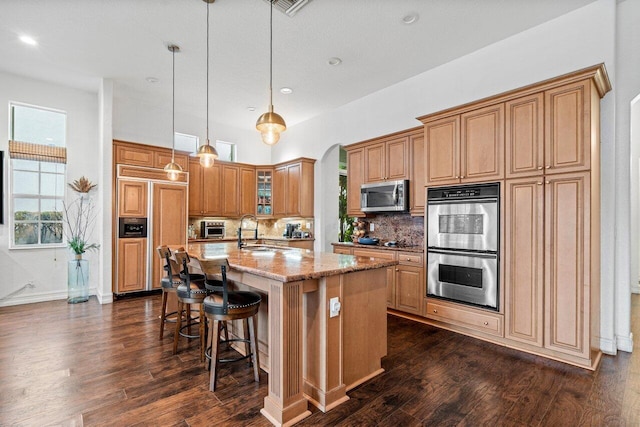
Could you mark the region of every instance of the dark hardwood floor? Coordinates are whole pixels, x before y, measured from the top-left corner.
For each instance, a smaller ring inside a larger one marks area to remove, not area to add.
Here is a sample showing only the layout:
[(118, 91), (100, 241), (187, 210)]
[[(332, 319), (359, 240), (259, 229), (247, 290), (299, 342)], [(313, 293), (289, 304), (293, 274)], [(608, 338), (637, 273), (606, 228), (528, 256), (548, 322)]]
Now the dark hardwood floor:
[[(96, 425), (131, 426), (270, 426), (259, 411), (267, 391), (267, 374), (262, 371), (260, 384), (253, 382), (251, 370), (243, 363), (223, 367), (218, 392), (208, 392), (208, 373), (199, 362), (197, 343), (181, 341), (181, 351), (175, 356), (171, 355), (172, 333), (166, 331), (164, 340), (158, 341), (159, 296), (120, 300), (103, 306), (92, 297), (88, 303), (70, 305), (63, 301), (0, 308), (0, 426), (92, 426)], [(382, 362), (386, 372), (349, 393), (350, 400), (326, 414), (311, 408), (313, 414), (298, 425), (305, 426), (634, 426), (640, 425), (640, 352), (604, 356), (598, 371), (592, 372), (533, 356), (432, 327), (389, 316), (388, 355)], [(636, 337), (640, 335), (640, 296), (634, 295), (632, 324)]]

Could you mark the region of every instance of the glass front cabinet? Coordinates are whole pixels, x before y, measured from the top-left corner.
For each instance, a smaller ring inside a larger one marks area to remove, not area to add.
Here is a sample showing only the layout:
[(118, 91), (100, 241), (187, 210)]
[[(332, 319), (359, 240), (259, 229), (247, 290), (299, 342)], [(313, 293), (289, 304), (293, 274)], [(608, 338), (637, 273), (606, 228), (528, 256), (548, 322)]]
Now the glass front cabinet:
[(257, 169), (257, 208), (256, 212), (257, 216), (270, 217), (273, 215), (272, 204), (272, 183), (273, 169)]

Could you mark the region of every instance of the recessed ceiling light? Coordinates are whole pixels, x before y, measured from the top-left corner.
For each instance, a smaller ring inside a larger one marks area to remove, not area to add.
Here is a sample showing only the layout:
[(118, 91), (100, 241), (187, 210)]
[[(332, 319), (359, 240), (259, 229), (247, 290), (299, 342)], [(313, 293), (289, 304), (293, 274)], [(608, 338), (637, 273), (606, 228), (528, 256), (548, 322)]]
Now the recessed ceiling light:
[(407, 25), (409, 25), (415, 23), (419, 18), (419, 14), (414, 12), (406, 15), (402, 18), (402, 22)]
[(334, 66), (340, 65), (342, 62), (342, 60), (340, 58), (336, 57), (331, 57), (327, 62), (329, 65)]
[(247, 110), (251, 112), (253, 112), (257, 109), (256, 108), (252, 106), (248, 106), (250, 107), (247, 107)]
[(282, 87), (280, 90), (281, 93), (284, 94), (290, 94), (294, 91), (291, 88), (287, 87)]
[(35, 39), (31, 37), (26, 35), (23, 35), (19, 37), (20, 41), (31, 46), (34, 46), (38, 44), (36, 40)]
[(154, 77), (147, 77), (145, 80), (149, 83), (156, 83), (160, 80), (158, 78)]

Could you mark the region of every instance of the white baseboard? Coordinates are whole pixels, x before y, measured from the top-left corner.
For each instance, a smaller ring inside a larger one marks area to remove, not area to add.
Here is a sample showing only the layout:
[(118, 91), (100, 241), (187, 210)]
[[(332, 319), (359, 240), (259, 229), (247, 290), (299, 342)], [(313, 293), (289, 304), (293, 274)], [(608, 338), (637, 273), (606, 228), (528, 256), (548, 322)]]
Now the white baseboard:
[(630, 333), (628, 337), (622, 337), (620, 336), (616, 337), (617, 345), (617, 347), (619, 350), (631, 353), (633, 350), (633, 333)]
[(631, 285), (631, 292), (635, 294), (640, 294), (640, 283), (636, 283)]
[(96, 293), (96, 296), (100, 304), (108, 304), (113, 303), (114, 299), (113, 297), (113, 293), (110, 292), (107, 294)]
[(612, 339), (602, 338), (601, 336), (600, 341), (600, 349), (603, 353), (611, 355), (616, 355), (617, 353), (617, 346), (615, 337)]
[[(0, 301), (0, 307), (35, 303), (67, 299), (68, 295), (67, 290), (62, 290), (60, 291), (53, 291), (36, 293), (32, 293), (24, 295), (18, 295), (1, 300)], [(88, 291), (90, 296), (96, 294), (94, 287)], [(113, 298), (111, 294), (111, 302)]]

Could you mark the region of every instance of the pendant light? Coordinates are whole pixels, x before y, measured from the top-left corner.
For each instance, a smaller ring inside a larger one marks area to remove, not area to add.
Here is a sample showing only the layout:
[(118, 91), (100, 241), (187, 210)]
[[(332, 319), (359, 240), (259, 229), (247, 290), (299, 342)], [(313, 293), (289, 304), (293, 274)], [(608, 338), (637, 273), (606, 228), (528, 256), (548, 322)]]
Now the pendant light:
[(167, 174), (168, 179), (172, 181), (177, 181), (182, 171), (182, 167), (175, 162), (175, 53), (181, 49), (176, 45), (170, 44), (167, 49), (172, 52), (172, 142), (173, 140), (172, 149), (172, 155), (171, 162), (164, 167), (164, 170)]
[(216, 0), (203, 0), (207, 5), (207, 34), (206, 49), (207, 53), (206, 58), (207, 62), (206, 67), (207, 78), (206, 82), (206, 143), (199, 147), (196, 154), (199, 159), (200, 165), (207, 168), (212, 166), (214, 162), (219, 156), (215, 148), (210, 145), (209, 134), (209, 5)]
[(272, 74), (273, 41), (273, 4), (274, 0), (270, 0), (271, 5), (270, 20), (270, 79), (269, 86), (270, 98), (269, 111), (261, 115), (258, 119), (256, 125), (257, 130), (261, 132), (261, 136), (264, 143), (268, 145), (274, 145), (279, 141), (280, 133), (286, 130), (286, 125), (284, 119), (278, 114), (273, 111), (273, 105), (272, 96), (273, 92), (272, 87)]

